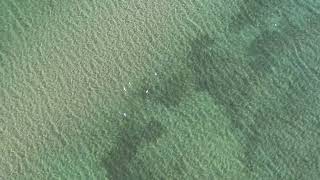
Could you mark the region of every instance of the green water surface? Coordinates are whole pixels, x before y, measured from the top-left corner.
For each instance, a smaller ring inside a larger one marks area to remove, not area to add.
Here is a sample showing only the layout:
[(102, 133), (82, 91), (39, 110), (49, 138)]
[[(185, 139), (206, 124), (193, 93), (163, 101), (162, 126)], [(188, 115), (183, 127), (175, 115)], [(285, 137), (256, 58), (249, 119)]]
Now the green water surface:
[(103, 0), (65, 1), (1, 0), (0, 8), (0, 179), (63, 179), (164, 180), (216, 180), (257, 180), (316, 180), (320, 178), (320, 1), (314, 0), (297, 1), (225, 0), (182, 1), (176, 0), (153, 1), (147, 0)]

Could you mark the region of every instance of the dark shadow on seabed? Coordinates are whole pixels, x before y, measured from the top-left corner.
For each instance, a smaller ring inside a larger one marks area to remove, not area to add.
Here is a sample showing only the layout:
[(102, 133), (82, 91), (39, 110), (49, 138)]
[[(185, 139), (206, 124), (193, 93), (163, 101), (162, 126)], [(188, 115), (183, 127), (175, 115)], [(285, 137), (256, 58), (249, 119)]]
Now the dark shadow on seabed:
[[(168, 70), (168, 73), (163, 73), (159, 72), (156, 76), (148, 77), (141, 81), (135, 83), (136, 88), (131, 90), (125, 97), (123, 110), (126, 109), (127, 117), (123, 117), (118, 139), (113, 149), (109, 152), (103, 160), (103, 165), (107, 171), (109, 179), (123, 180), (130, 179), (148, 180), (155, 179), (163, 179), (159, 176), (153, 177), (154, 175), (148, 167), (144, 168), (144, 164), (135, 157), (139, 150), (145, 146), (156, 142), (156, 140), (166, 133), (166, 128), (152, 115), (148, 115), (147, 104), (150, 103), (163, 106), (169, 110), (173, 110), (187, 95), (188, 83), (190, 72), (188, 71), (183, 71), (179, 70), (172, 71)], [(107, 117), (110, 119), (116, 119), (120, 117)]]
[(237, 33), (244, 28), (248, 26), (258, 27), (259, 26), (265, 26), (266, 24), (265, 20), (267, 16), (274, 15), (280, 15), (281, 11), (280, 10), (281, 6), (286, 5), (287, 1), (279, 0), (271, 0), (267, 1), (261, 0), (243, 0), (239, 6), (239, 13), (232, 17), (232, 20), (228, 27), (234, 32)]
[[(123, 180), (130, 179), (154, 179), (151, 174), (149, 169), (143, 169), (139, 164), (135, 164), (133, 161), (138, 151), (141, 146), (146, 145), (150, 143), (154, 143), (164, 132), (164, 127), (158, 121), (152, 120), (145, 125), (140, 125), (136, 122), (130, 123), (129, 121), (125, 126), (120, 132), (120, 136), (114, 148), (108, 153), (108, 157), (105, 159), (103, 161), (105, 167), (108, 172), (109, 179)], [(129, 119), (130, 122), (133, 119)]]
[[(191, 51), (187, 62), (194, 73), (194, 78), (199, 90), (207, 91), (225, 111), (232, 121), (235, 134), (240, 142), (245, 145), (247, 158), (243, 161), (253, 178), (294, 179), (311, 179), (320, 178), (318, 170), (320, 159), (320, 134), (317, 120), (320, 116), (319, 111), (319, 92), (320, 86), (319, 71), (320, 63), (318, 56), (311, 56), (304, 51), (304, 47), (314, 50), (319, 48), (319, 24), (316, 19), (320, 15), (313, 15), (308, 18), (307, 29), (302, 29), (296, 26), (284, 15), (279, 29), (261, 29), (261, 33), (257, 35), (255, 39), (248, 44), (244, 41), (240, 44), (247, 47), (244, 57), (238, 56), (231, 47), (238, 46), (235, 44), (227, 45), (213, 37), (215, 35), (201, 35), (191, 43)], [(230, 36), (237, 37), (237, 35), (231, 32)], [(244, 40), (238, 36), (238, 41)], [(311, 140), (305, 143), (303, 139)], [(310, 36), (307, 32), (314, 32)], [(246, 15), (237, 15), (241, 17)]]
[[(246, 150), (245, 159), (241, 159), (246, 166), (253, 179), (260, 178), (287, 179), (313, 179), (320, 176), (317, 172), (319, 165), (320, 150), (319, 113), (319, 96), (320, 82), (319, 78), (320, 62), (315, 50), (318, 48), (320, 24), (318, 20), (319, 15), (315, 14), (309, 16), (305, 27), (310, 29), (304, 29), (293, 24), (284, 12), (280, 21), (281, 25), (276, 28), (259, 27), (260, 33), (250, 42), (246, 41), (236, 33), (225, 31), (231, 37), (240, 42), (226, 45), (223, 40), (216, 39), (213, 34), (201, 34), (189, 44), (191, 50), (186, 59), (186, 65), (188, 69), (167, 74), (156, 80), (147, 79), (142, 82), (136, 92), (129, 96), (128, 102), (140, 101), (140, 105), (150, 101), (157, 104), (161, 104), (168, 108), (176, 107), (183, 99), (187, 97), (190, 81), (194, 84), (196, 89), (208, 92), (219, 106), (223, 108), (233, 125), (232, 130)], [(149, 120), (142, 115), (143, 106), (129, 104), (127, 108), (132, 110), (133, 116), (129, 117), (124, 124), (116, 145), (103, 161), (110, 179), (156, 179), (148, 169), (141, 170), (141, 164), (134, 160), (139, 148), (147, 144), (155, 142), (165, 132), (165, 128), (155, 119)], [(254, 13), (268, 12), (280, 7), (274, 3), (267, 9), (261, 10), (255, 8), (257, 4), (247, 4), (247, 8)], [(243, 18), (238, 27), (239, 30), (252, 23), (250, 19), (245, 20), (247, 11), (243, 11), (236, 16)], [(239, 45), (247, 47), (242, 57), (236, 53)], [(313, 54), (311, 55), (305, 52), (306, 46)], [(252, 3), (258, 3), (261, 1), (252, 1)], [(144, 93), (148, 88), (149, 94)], [(240, 22), (234, 22), (233, 25)]]
[[(148, 116), (146, 104), (149, 102), (156, 104), (161, 104), (167, 108), (171, 108), (177, 106), (186, 94), (185, 87), (186, 86), (185, 82), (187, 79), (183, 73), (175, 73), (163, 74), (159, 73), (157, 77), (153, 78), (145, 79), (139, 83), (135, 83), (138, 87), (126, 95), (124, 108), (127, 114), (127, 117), (123, 117), (118, 139), (114, 147), (106, 156), (103, 160), (103, 165), (107, 171), (108, 177), (110, 179), (122, 180), (131, 179), (138, 179), (142, 180), (147, 179), (161, 179), (161, 177), (152, 177), (154, 176), (148, 167), (144, 168), (144, 164), (135, 157), (139, 150), (145, 146), (153, 143), (165, 133), (166, 133), (166, 128), (152, 116)], [(115, 120), (118, 117), (108, 117)], [(149, 93), (145, 93), (147, 89)]]

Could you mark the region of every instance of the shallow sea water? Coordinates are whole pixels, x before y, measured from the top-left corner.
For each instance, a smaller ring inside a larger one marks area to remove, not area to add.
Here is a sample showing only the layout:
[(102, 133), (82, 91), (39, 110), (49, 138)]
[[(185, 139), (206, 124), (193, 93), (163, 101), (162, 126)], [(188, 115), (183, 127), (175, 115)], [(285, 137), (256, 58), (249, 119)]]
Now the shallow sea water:
[(320, 2), (315, 0), (298, 1), (224, 0), (184, 1), (167, 0), (158, 2), (129, 0), (113, 1), (51, 1), (45, 2), (9, 0), (2, 0), (0, 6), (0, 179), (108, 179), (112, 180), (223, 179), (279, 179), (316, 180), (320, 178), (320, 54)]

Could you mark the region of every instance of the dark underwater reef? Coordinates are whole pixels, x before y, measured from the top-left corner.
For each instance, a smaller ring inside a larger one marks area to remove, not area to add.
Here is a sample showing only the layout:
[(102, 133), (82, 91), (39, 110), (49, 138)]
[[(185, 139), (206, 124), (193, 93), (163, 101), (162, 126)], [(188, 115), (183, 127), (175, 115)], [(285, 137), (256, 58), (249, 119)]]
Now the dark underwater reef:
[(268, 1), (260, 0), (244, 0), (240, 3), (239, 8), (239, 12), (235, 14), (232, 18), (230, 25), (229, 25), (233, 32), (238, 32), (247, 27), (248, 26), (264, 26), (266, 22), (265, 21), (266, 17), (276, 14), (280, 14), (282, 6), (284, 6), (288, 5), (288, 1), (278, 0), (272, 0)]
[[(107, 154), (102, 163), (107, 171), (109, 179), (115, 179), (119, 180), (126, 179), (161, 179), (161, 177), (155, 177), (150, 171), (140, 160), (136, 158), (136, 155), (140, 149), (155, 142), (159, 138), (167, 131), (164, 125), (154, 117), (148, 113), (148, 104), (157, 104), (162, 105), (166, 108), (171, 109), (177, 106), (186, 95), (187, 81), (191, 78), (187, 78), (184, 72), (175, 72), (168, 74), (159, 73), (158, 76), (151, 78), (146, 78), (139, 83), (137, 83), (137, 87), (128, 93), (125, 97), (123, 108), (128, 115), (119, 120), (123, 122), (120, 126), (119, 137), (113, 149), (109, 152)], [(106, 117), (113, 119), (119, 119), (119, 117)], [(145, 93), (147, 89), (149, 93)]]
[[(206, 91), (225, 112), (232, 122), (232, 131), (244, 147), (246, 151), (244, 163), (252, 179), (315, 179), (320, 176), (318, 171), (320, 159), (320, 122), (319, 104), (320, 74), (320, 60), (317, 54), (319, 47), (320, 15), (316, 12), (309, 11), (305, 17), (304, 26), (300, 26), (289, 18), (291, 11), (287, 11), (283, 1), (257, 1), (251, 0), (244, 2), (230, 24), (231, 31), (225, 31), (231, 39), (227, 44), (221, 39), (216, 38), (215, 33), (209, 34), (200, 34), (189, 43), (190, 51), (187, 55), (182, 70), (164, 74), (159, 79), (144, 79), (136, 91), (128, 96), (128, 104), (126, 108), (131, 110), (131, 116), (124, 123), (115, 147), (108, 153), (103, 161), (110, 179), (158, 179), (146, 168), (138, 168), (143, 166), (143, 162), (135, 161), (135, 156), (141, 147), (154, 142), (166, 132), (165, 127), (158, 121), (143, 115), (144, 108), (142, 104), (149, 102), (162, 105), (173, 111), (184, 98), (188, 98), (188, 89), (193, 88), (199, 91)], [(248, 26), (255, 26), (259, 31), (251, 41), (246, 40), (238, 34)], [(281, 15), (278, 27), (269, 27), (263, 16), (270, 16), (273, 12)], [(238, 46), (245, 46), (244, 50)], [(131, 102), (140, 102), (135, 105)], [(241, 56), (236, 52), (241, 51)], [(304, 9), (310, 9), (307, 5)], [(144, 93), (148, 89), (150, 93)]]
[[(138, 179), (153, 179), (152, 174), (148, 172), (148, 169), (143, 169), (136, 161), (132, 162), (136, 154), (141, 146), (154, 142), (164, 132), (164, 128), (158, 121), (152, 120), (145, 125), (138, 124), (138, 122), (130, 123), (126, 124), (123, 128), (117, 143), (113, 149), (108, 153), (108, 157), (102, 161), (109, 174), (109, 179)], [(134, 119), (129, 119), (130, 121)]]
[[(285, 14), (281, 19), (278, 28), (260, 28), (256, 37), (248, 43), (240, 36), (236, 39), (244, 43), (233, 43), (231, 40), (229, 45), (223, 45), (221, 40), (217, 39), (214, 34), (200, 36), (191, 45), (192, 50), (189, 56), (189, 65), (194, 73), (195, 81), (200, 89), (209, 93), (221, 107), (225, 109), (233, 124), (233, 131), (241, 143), (245, 145), (246, 151), (245, 165), (253, 178), (294, 179), (313, 179), (320, 177), (318, 172), (320, 152), (319, 130), (311, 126), (319, 126), (319, 100), (320, 78), (319, 74), (320, 60), (317, 54), (319, 47), (320, 27), (318, 22), (319, 14), (310, 14), (305, 17), (306, 21), (303, 27), (295, 24)], [(255, 0), (253, 5), (247, 4), (249, 10), (238, 15), (244, 21), (247, 16), (246, 23), (253, 24), (247, 12), (260, 14), (260, 8), (254, 8), (263, 4)], [(236, 53), (238, 44), (247, 47), (242, 57)], [(271, 10), (267, 8), (264, 12)], [(230, 36), (238, 36), (234, 34)]]

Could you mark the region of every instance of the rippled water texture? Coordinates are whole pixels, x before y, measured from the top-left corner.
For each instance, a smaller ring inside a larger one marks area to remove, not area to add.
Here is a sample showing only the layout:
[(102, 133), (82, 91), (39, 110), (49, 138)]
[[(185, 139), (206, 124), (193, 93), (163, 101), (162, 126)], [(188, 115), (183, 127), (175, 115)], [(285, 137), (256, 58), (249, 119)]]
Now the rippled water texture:
[(107, 0), (63, 1), (1, 0), (0, 8), (0, 179), (103, 179), (118, 180), (217, 179), (320, 180), (320, 53), (320, 1), (312, 0), (301, 1), (223, 0), (184, 1), (168, 0), (161, 1)]

